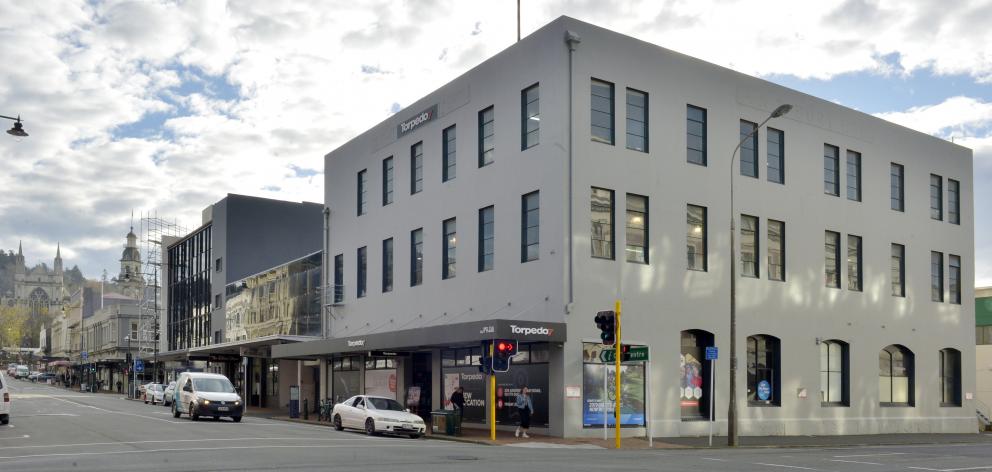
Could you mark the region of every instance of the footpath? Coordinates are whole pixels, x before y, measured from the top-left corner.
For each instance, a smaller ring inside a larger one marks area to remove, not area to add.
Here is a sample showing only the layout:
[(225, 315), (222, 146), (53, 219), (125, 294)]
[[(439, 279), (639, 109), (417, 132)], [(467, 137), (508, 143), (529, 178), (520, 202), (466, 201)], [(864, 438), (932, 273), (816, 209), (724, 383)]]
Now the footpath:
[[(975, 433), (961, 434), (935, 434), (921, 433), (829, 436), (740, 436), (740, 446), (747, 448), (853, 447), (860, 446), (885, 446), (986, 443), (992, 446), (992, 433)], [(532, 434), (527, 438), (516, 438), (511, 431), (497, 431), (497, 440), (491, 441), (488, 430), (464, 428), (459, 436), (432, 434), (429, 429), (424, 438), (485, 445), (542, 448), (614, 449), (614, 440), (611, 436), (607, 441), (600, 438), (562, 438)], [(330, 422), (317, 420), (316, 414), (311, 414), (308, 419), (288, 417), (284, 410), (254, 408), (247, 411), (246, 416), (264, 418), (319, 426), (332, 427)], [(707, 436), (700, 437), (654, 438), (653, 449), (709, 449)], [(621, 449), (649, 449), (649, 443), (645, 437), (622, 438)], [(713, 436), (713, 448), (726, 448), (727, 438), (722, 436)]]

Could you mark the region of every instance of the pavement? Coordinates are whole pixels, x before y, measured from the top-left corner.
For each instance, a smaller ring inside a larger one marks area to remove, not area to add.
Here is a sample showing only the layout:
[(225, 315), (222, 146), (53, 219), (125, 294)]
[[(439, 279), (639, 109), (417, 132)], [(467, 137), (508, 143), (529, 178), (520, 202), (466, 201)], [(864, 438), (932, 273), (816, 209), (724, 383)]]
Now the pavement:
[(496, 447), (470, 443), (387, 437), (369, 437), (357, 432), (338, 432), (326, 426), (248, 416), (240, 424), (227, 420), (192, 421), (185, 417), (174, 419), (167, 408), (126, 400), (123, 395), (92, 394), (10, 380), (14, 408), (10, 425), (0, 428), (0, 471), (114, 471), (153, 470), (157, 472), (241, 470), (344, 471), (504, 471), (509, 468), (558, 472), (617, 470), (644, 471), (729, 471), (920, 472), (958, 472), (992, 470), (992, 435), (907, 435), (812, 438), (742, 438), (754, 448), (695, 448), (698, 438), (664, 439), (661, 443), (679, 447), (635, 448), (638, 439), (626, 439), (622, 450), (609, 449), (595, 444), (536, 437), (524, 441), (510, 437)]

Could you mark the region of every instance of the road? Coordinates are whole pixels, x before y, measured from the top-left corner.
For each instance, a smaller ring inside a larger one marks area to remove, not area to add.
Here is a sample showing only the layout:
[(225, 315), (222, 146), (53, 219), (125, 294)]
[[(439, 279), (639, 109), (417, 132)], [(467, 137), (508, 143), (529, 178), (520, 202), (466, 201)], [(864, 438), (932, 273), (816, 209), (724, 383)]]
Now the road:
[(14, 408), (10, 426), (0, 427), (0, 471), (179, 471), (268, 470), (401, 471), (534, 471), (563, 472), (603, 470), (697, 472), (711, 471), (772, 472), (822, 471), (827, 472), (958, 472), (992, 470), (992, 442), (961, 444), (840, 448), (641, 450), (617, 451), (601, 449), (554, 447), (531, 443), (524, 447), (476, 445), (424, 439), (369, 437), (353, 432), (338, 432), (326, 427), (247, 417), (240, 423), (210, 420), (193, 422), (186, 418), (173, 419), (167, 408), (130, 401), (115, 395), (79, 393), (20, 381), (12, 381)]

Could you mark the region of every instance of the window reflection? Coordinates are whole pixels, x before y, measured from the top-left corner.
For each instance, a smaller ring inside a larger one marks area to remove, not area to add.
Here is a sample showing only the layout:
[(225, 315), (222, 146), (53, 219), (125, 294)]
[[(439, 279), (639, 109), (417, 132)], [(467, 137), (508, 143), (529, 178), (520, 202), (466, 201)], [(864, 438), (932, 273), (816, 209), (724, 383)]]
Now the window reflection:
[(275, 335), (320, 336), (320, 303), (321, 251), (313, 254), (227, 285), (225, 294), (227, 299), (225, 341), (240, 341)]

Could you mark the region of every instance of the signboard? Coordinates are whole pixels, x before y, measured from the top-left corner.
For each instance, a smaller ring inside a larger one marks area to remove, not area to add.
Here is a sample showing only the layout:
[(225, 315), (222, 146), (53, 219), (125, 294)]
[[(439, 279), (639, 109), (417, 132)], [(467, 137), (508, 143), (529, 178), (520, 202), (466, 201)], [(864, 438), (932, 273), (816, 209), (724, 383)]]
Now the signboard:
[(144, 370), (144, 363), (142, 359), (136, 359), (134, 362), (134, 371), (138, 373), (142, 373)]
[(87, 360), (88, 358), (88, 351), (82, 351), (81, 355), (83, 360)]
[[(647, 346), (631, 346), (629, 351), (630, 359), (623, 362), (628, 362), (649, 361), (649, 351)], [(604, 363), (615, 363), (615, 356), (616, 352), (614, 348), (609, 349), (603, 349), (599, 355), (600, 361)]]
[(714, 346), (710, 346), (705, 348), (705, 360), (709, 361), (718, 360), (718, 348)]
[(397, 139), (415, 130), (422, 125), (431, 121), (437, 117), (438, 109), (438, 105), (435, 104), (406, 120), (401, 122), (397, 126)]
[(366, 370), (365, 375), (365, 393), (368, 395), (379, 396), (393, 399), (397, 399), (396, 385), (397, 381), (395, 369), (382, 369), (380, 370)]
[[(615, 401), (616, 397), (615, 376), (615, 365), (601, 362), (602, 351), (611, 349), (600, 344), (583, 343), (583, 385), (581, 391), (583, 402), (582, 414), (584, 427), (603, 427), (604, 410), (606, 411), (608, 425), (615, 425)], [(621, 399), (620, 426), (645, 426), (645, 371), (644, 364), (621, 364), (622, 383), (620, 395)], [(605, 398), (603, 388), (605, 376), (607, 386)]]
[(758, 399), (762, 401), (768, 401), (771, 397), (771, 386), (769, 382), (765, 380), (763, 380), (758, 383), (757, 388), (757, 395)]

